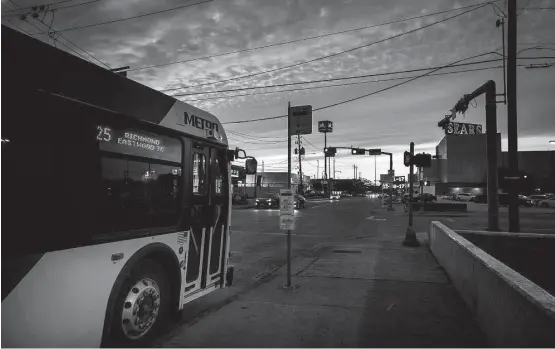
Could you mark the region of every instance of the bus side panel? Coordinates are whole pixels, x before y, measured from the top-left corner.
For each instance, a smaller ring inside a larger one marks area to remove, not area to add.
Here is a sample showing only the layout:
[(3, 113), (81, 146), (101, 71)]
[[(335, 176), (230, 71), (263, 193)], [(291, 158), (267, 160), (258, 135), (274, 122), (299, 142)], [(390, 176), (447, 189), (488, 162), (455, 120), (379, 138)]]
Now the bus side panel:
[[(138, 250), (151, 243), (161, 243), (171, 247), (181, 264), (189, 246), (183, 242), (183, 233), (168, 234), (51, 252), (47, 252), (10, 293), (2, 303), (2, 347), (99, 347), (101, 343), (106, 309), (112, 287), (123, 266)], [(111, 255), (123, 252), (124, 258), (115, 262), (111, 261)], [(183, 247), (185, 253), (178, 254), (179, 247)]]

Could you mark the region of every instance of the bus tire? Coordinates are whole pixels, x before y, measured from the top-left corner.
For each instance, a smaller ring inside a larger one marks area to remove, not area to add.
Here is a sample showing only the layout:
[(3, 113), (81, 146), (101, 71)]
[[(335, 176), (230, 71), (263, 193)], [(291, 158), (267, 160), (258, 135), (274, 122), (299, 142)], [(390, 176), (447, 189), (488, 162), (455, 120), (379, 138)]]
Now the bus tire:
[(116, 300), (111, 326), (109, 345), (119, 347), (148, 347), (167, 322), (170, 317), (171, 303), (171, 295), (170, 284), (162, 266), (153, 259), (144, 259), (136, 264), (124, 281)]

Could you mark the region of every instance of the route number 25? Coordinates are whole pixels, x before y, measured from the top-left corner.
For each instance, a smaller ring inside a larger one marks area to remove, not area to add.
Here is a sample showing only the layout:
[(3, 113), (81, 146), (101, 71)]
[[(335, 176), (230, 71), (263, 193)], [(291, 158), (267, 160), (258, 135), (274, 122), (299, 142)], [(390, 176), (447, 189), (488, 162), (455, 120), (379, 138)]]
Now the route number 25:
[(107, 142), (111, 141), (112, 137), (112, 131), (110, 128), (101, 126), (97, 126), (97, 140)]

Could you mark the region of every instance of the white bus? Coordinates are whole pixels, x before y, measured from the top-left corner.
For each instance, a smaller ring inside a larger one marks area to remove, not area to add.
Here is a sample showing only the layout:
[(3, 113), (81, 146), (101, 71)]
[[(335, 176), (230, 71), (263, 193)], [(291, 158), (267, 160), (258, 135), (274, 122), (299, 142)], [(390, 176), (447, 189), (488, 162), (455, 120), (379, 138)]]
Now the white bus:
[[(2, 347), (65, 347), (144, 346), (189, 302), (231, 284), (233, 271), (228, 265), (231, 210), (230, 185), (230, 164), (242, 150), (228, 151), (226, 135), (219, 121), (212, 115), (10, 29), (2, 25), (3, 70), (1, 148), (2, 174)], [(256, 162), (248, 159), (247, 174), (255, 172)]]

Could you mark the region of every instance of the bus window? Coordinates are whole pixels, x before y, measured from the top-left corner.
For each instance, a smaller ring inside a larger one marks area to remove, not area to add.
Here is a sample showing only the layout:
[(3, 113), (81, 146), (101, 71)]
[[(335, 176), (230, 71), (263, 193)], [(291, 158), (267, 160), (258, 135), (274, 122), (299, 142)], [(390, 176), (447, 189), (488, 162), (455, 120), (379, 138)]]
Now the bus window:
[(102, 212), (100, 221), (102, 222), (101, 233), (119, 232), (149, 228), (174, 226), (178, 223), (181, 185), (181, 169), (177, 166), (159, 164), (146, 160), (132, 160), (125, 158), (103, 157), (101, 161), (101, 168), (103, 196)]
[(215, 171), (215, 194), (218, 195), (222, 195), (223, 191), (223, 177), (220, 165), (219, 160), (217, 157), (215, 160), (215, 165), (216, 165), (214, 169)]
[(193, 162), (193, 194), (205, 194), (206, 192), (205, 178), (206, 170), (206, 164), (205, 155), (201, 153), (194, 153)]

